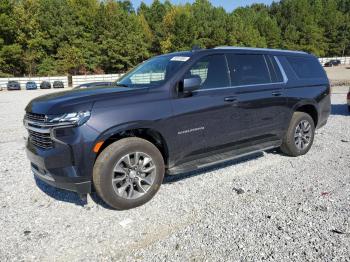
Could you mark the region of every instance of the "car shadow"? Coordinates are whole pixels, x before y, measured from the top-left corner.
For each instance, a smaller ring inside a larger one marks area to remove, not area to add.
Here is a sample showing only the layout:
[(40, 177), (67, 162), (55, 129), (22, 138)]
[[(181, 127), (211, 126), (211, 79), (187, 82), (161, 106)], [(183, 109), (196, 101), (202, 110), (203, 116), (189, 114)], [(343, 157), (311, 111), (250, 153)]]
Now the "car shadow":
[(350, 115), (348, 109), (348, 105), (346, 104), (332, 104), (331, 109), (331, 114), (334, 115), (348, 116)]
[[(77, 205), (83, 207), (87, 206), (88, 202), (86, 197), (78, 194), (78, 193), (58, 188), (52, 186), (46, 183), (35, 177), (34, 176), (36, 184), (38, 187), (42, 192), (58, 201), (60, 201)], [(91, 198), (94, 203), (106, 209), (112, 209), (94, 192), (93, 191), (90, 195)]]
[(79, 194), (67, 190), (56, 188), (46, 183), (35, 177), (34, 176), (36, 184), (40, 190), (49, 196), (59, 201), (71, 203), (81, 206), (83, 206), (86, 204), (84, 200), (80, 198)]
[[(166, 175), (163, 181), (163, 184), (170, 184), (175, 183), (179, 181), (184, 180), (201, 175), (205, 173), (214, 171), (231, 166), (237, 164), (243, 163), (248, 161), (262, 157), (264, 155), (261, 151), (260, 153), (255, 153), (251, 155), (239, 158), (218, 164), (208, 167), (199, 169), (194, 171), (182, 173), (174, 175)], [(77, 205), (83, 207), (87, 206), (88, 202), (86, 198), (82, 197), (77, 193), (62, 189), (57, 188), (47, 184), (34, 176), (37, 187), (42, 191), (42, 192), (58, 201), (60, 201)], [(96, 204), (106, 209), (113, 209), (103, 202), (103, 200), (94, 192), (90, 194), (92, 201)]]

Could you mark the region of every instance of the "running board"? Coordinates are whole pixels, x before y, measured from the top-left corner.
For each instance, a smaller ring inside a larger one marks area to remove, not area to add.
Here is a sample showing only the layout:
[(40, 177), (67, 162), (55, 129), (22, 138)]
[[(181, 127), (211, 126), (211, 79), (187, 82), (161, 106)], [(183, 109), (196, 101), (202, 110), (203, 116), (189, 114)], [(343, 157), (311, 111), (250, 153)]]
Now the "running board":
[(203, 158), (202, 158), (181, 164), (182, 165), (175, 166), (167, 170), (167, 175), (173, 175), (185, 173), (212, 166), (226, 162), (243, 157), (265, 151), (273, 149), (279, 146), (280, 144), (276, 145), (272, 145), (269, 142), (269, 146), (264, 147), (260, 147), (259, 149), (252, 150), (252, 148), (245, 149), (241, 150), (233, 150), (222, 153), (216, 154)]

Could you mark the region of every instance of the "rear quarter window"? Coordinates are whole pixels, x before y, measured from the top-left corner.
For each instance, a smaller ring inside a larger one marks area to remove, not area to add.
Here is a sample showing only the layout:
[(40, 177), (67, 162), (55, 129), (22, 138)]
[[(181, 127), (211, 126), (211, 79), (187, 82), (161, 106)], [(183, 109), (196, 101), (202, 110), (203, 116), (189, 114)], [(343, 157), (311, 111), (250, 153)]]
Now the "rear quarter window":
[(312, 58), (302, 57), (287, 57), (287, 59), (298, 78), (303, 79), (324, 78), (325, 78), (325, 74), (318, 60)]

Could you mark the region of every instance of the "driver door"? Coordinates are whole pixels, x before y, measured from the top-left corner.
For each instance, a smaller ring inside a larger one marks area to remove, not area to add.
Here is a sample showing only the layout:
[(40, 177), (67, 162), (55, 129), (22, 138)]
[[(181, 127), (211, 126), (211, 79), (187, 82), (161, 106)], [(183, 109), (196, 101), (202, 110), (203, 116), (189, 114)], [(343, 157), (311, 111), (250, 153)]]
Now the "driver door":
[(223, 147), (228, 143), (228, 136), (230, 132), (232, 123), (231, 118), (235, 94), (232, 88), (230, 88), (230, 80), (227, 62), (225, 55), (220, 54), (206, 56), (199, 59), (187, 72), (184, 76), (184, 79), (200, 77), (201, 83), (199, 89), (191, 92), (191, 95), (183, 97), (181, 96), (172, 100), (174, 116), (174, 132), (179, 150), (177, 154), (180, 159), (200, 154)]

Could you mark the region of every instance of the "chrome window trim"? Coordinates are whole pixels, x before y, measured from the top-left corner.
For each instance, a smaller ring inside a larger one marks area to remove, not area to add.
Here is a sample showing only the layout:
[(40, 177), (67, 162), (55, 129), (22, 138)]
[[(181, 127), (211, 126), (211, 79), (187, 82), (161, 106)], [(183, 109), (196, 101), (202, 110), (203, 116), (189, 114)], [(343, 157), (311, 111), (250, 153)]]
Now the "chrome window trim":
[(263, 57), (265, 64), (267, 70), (269, 75), (269, 78), (272, 84), (272, 78), (270, 68), (268, 64), (266, 59), (266, 55), (263, 55)]
[(277, 56), (274, 56), (274, 58), (282, 74), (283, 78), (283, 82), (285, 85), (288, 81), (288, 78), (279, 60)]
[(248, 87), (261, 86), (272, 85), (281, 84), (285, 84), (285, 82), (275, 82), (273, 83), (266, 83), (258, 84), (242, 85), (235, 86), (223, 87), (214, 88), (200, 89), (193, 91), (195, 92), (199, 92), (206, 91), (217, 90), (232, 89), (244, 87)]

